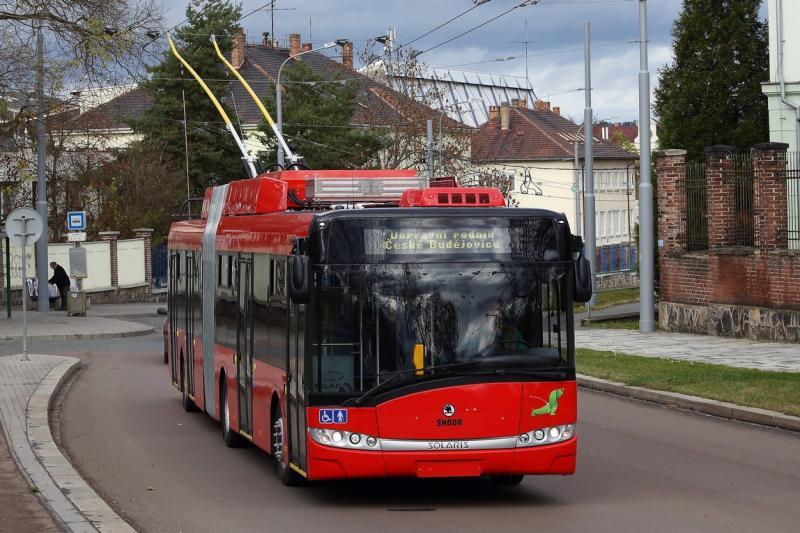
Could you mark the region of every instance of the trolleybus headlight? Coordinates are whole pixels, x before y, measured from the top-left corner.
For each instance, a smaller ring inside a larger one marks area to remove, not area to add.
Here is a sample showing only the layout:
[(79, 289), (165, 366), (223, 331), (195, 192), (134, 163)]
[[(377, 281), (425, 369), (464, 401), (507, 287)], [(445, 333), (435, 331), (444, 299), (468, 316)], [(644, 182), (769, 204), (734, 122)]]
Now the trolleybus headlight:
[(524, 433), (519, 436), (519, 440), (522, 444), (526, 444), (530, 441), (530, 437), (529, 433)]
[(541, 429), (538, 429), (534, 431), (534, 438), (536, 441), (540, 441), (544, 440), (546, 436), (545, 432)]
[(362, 450), (369, 449), (380, 450), (381, 448), (379, 441), (376, 437), (365, 435), (359, 433), (342, 430), (338, 430), (318, 428), (309, 428), (308, 435), (316, 442), (324, 445), (347, 449), (357, 449)]
[(572, 435), (574, 430), (574, 426), (571, 424), (565, 426), (563, 431), (561, 435), (561, 439), (564, 440), (570, 439)]
[(561, 428), (557, 427), (551, 427), (549, 430), (549, 436), (552, 441), (557, 441), (561, 435)]
[(566, 441), (574, 437), (575, 428), (574, 424), (564, 425), (540, 428), (519, 435), (517, 443), (517, 447), (527, 447), (538, 446)]

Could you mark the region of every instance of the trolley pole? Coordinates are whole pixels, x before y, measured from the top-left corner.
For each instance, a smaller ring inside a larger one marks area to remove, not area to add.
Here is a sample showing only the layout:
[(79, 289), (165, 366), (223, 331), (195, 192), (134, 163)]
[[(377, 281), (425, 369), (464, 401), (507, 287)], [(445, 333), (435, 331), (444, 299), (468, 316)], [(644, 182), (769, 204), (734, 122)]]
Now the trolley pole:
[(596, 302), (596, 271), (597, 267), (596, 260), (596, 221), (595, 198), (593, 167), (593, 116), (591, 98), (590, 36), (590, 22), (585, 20), (584, 27), (585, 86), (584, 144), (585, 180), (584, 204), (585, 220), (585, 252), (588, 257), (591, 266), (592, 290), (592, 296), (587, 306), (590, 312)]
[(653, 192), (651, 178), (650, 92), (647, 47), (647, 21), (646, 0), (639, 0), (640, 41), (639, 104), (640, 157), (640, 177), (639, 194), (640, 216), (639, 226), (640, 282), (640, 332), (646, 333), (655, 331), (654, 310), (654, 231)]

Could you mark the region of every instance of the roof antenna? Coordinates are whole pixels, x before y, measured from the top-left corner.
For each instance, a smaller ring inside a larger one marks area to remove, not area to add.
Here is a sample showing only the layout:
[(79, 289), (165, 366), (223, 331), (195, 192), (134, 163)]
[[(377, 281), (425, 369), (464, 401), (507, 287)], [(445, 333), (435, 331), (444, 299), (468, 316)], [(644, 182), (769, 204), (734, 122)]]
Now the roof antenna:
[(234, 75), (244, 87), (254, 102), (258, 107), (268, 123), (285, 153), (287, 158), (292, 165), (296, 164), (299, 160), (299, 156), (292, 152), (272, 118), (260, 99), (234, 66), (224, 57), (217, 43), (215, 35), (211, 34), (211, 41), (219, 58)]
[(168, 32), (167, 37), (170, 48), (173, 54), (179, 61), (192, 75), (203, 89), (216, 108), (226, 125), (226, 128), (233, 137), (242, 155), (242, 159), (244, 162), (250, 178), (253, 178), (257, 176), (253, 158), (247, 151), (241, 139), (227, 114), (217, 99), (203, 80), (183, 57), (179, 54), (169, 33)]

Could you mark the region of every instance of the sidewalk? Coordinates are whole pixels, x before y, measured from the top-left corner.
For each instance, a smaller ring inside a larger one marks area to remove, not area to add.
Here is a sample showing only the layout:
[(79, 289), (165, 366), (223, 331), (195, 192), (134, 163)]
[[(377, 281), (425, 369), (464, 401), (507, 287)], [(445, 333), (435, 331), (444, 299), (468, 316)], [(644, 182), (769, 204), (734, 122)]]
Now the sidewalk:
[(68, 532), (116, 531), (123, 532), (133, 531), (89, 486), (74, 469), (55, 444), (49, 426), (49, 413), (50, 399), (60, 385), (80, 364), (77, 358), (46, 355), (30, 355), (30, 361), (21, 361), (18, 355), (0, 357), (0, 423), (11, 455), (30, 486), (51, 513)]
[[(757, 342), (747, 340), (712, 336), (674, 333), (660, 331), (644, 334), (634, 330), (610, 329), (588, 329), (575, 327), (576, 347), (651, 357), (661, 357), (737, 367), (777, 371), (800, 372), (800, 345), (796, 344)], [(638, 311), (638, 303), (609, 308), (592, 313), (594, 317), (609, 316), (620, 313)], [(576, 316), (576, 324), (589, 315)]]
[[(116, 304), (114, 305), (100, 305), (87, 310), (87, 317), (68, 317), (65, 312), (54, 310), (43, 314), (37, 311), (28, 311), (28, 334), (30, 339), (91, 339), (124, 337), (150, 334), (155, 330), (152, 326), (122, 319), (157, 315), (157, 309), (165, 304)], [(0, 340), (18, 339), (22, 337), (22, 309), (13, 309), (11, 318), (0, 317)]]

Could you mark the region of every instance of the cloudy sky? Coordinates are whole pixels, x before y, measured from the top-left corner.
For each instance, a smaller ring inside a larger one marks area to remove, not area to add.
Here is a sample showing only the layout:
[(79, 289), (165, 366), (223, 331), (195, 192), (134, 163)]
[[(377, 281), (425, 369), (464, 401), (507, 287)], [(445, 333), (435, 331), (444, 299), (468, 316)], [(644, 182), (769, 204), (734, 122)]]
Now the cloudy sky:
[[(526, 20), (527, 27), (529, 79), (538, 96), (560, 106), (563, 114), (572, 117), (583, 117), (584, 94), (575, 90), (584, 86), (583, 49), (583, 22), (591, 22), (593, 107), (596, 118), (622, 121), (638, 119), (638, 63), (638, 0), (541, 0), (537, 5), (521, 7), (470, 33), (420, 56), (428, 65), (525, 76), (524, 44)], [(473, 6), (473, 0), (275, 0), (275, 34), (283, 41), (289, 33), (301, 33), (304, 42), (310, 40), (317, 44), (340, 38), (347, 38), (354, 42), (357, 55), (369, 38), (385, 34), (388, 27), (395, 27), (398, 44), (406, 43)], [(659, 68), (671, 61), (671, 28), (681, 8), (681, 0), (649, 0), (648, 5), (651, 85), (655, 85)], [(413, 44), (417, 50), (426, 50), (486, 21), (519, 4), (522, 0), (491, 0)], [(247, 16), (242, 22), (250, 40), (260, 39), (262, 32), (270, 31), (270, 11), (265, 9)], [(184, 19), (185, 2), (165, 0), (167, 26), (177, 24)], [(268, 0), (242, 0), (242, 13), (246, 14), (266, 4)], [(497, 61), (511, 56), (515, 59)]]

